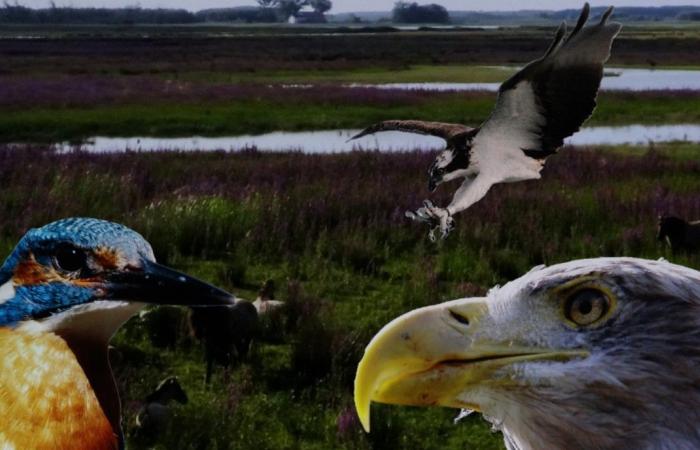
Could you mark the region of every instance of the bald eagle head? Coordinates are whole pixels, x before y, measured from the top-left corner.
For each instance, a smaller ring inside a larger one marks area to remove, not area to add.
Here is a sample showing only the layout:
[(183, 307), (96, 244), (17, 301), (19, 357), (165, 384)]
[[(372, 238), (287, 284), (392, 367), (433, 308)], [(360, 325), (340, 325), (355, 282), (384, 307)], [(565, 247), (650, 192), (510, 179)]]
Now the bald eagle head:
[(535, 268), (519, 279), (491, 290), (485, 298), (465, 298), (411, 311), (388, 324), (372, 339), (358, 368), (355, 383), (355, 403), (363, 425), (368, 429), (370, 401), (408, 405), (437, 405), (478, 410), (502, 432), (509, 449), (589, 449), (654, 448), (683, 449), (700, 448), (700, 272), (666, 262), (626, 258), (600, 258)]

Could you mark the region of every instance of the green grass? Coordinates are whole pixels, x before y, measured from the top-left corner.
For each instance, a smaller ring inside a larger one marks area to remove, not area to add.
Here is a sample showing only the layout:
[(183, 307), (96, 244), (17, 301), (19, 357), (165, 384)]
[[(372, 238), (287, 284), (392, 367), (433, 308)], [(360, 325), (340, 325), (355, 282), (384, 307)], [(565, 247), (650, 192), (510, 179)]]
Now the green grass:
[[(293, 380), (300, 376), (289, 370), (295, 344), (255, 344), (251, 362), (232, 370), (227, 381), (220, 368), (216, 370), (213, 384), (207, 388), (203, 385), (204, 367), (196, 345), (189, 350), (162, 351), (153, 348), (147, 340), (139, 339), (138, 320), (134, 318), (119, 334), (113, 343), (117, 348), (130, 347), (144, 353), (149, 365), (130, 364), (125, 396), (126, 401), (141, 398), (148, 393), (149, 384), (136, 380), (158, 380), (166, 374), (177, 374), (190, 397), (189, 405), (176, 406), (173, 424), (157, 441), (157, 449), (222, 449), (226, 448), (247, 449), (271, 448), (278, 449), (410, 449), (441, 450), (447, 448), (485, 450), (503, 449), (502, 438), (477, 414), (457, 424), (452, 423), (459, 411), (445, 408), (411, 408), (383, 405), (372, 405), (373, 432), (367, 436), (355, 422), (347, 433), (338, 433), (338, 421), (341, 414), (354, 414), (349, 379), (352, 374), (352, 367), (344, 374), (332, 373), (310, 386), (300, 389)], [(402, 311), (424, 305), (425, 299), (407, 301), (407, 295), (417, 299), (426, 293), (423, 281), (406, 286), (398, 280), (386, 282), (356, 275), (326, 262), (310, 271), (304, 289), (332, 300), (333, 306), (330, 328), (351, 324), (354, 329), (377, 329)], [(276, 265), (254, 263), (247, 267), (247, 281), (273, 276), (278, 279), (290, 274)], [(208, 262), (191, 260), (177, 266), (200, 276), (206, 275)], [(145, 448), (144, 442), (131, 436), (129, 448)], [(128, 411), (127, 435), (133, 433), (133, 412)], [(253, 292), (233, 287), (236, 294), (250, 298)], [(218, 275), (204, 278), (226, 284)], [(313, 353), (317, 344), (311, 344), (306, 350)], [(289, 298), (283, 290), (279, 297)], [(334, 275), (320, 274), (330, 270)]]
[(39, 109), (3, 112), (0, 116), (0, 139), (11, 141), (16, 140), (49, 141), (80, 138), (95, 135), (126, 136), (152, 135), (157, 136), (220, 135), (254, 134), (278, 130), (306, 130), (348, 128), (361, 128), (372, 122), (393, 117), (462, 121), (468, 123), (477, 123), (486, 117), (493, 101), (485, 98), (467, 105), (456, 99), (449, 99), (423, 104), (418, 108), (410, 105), (379, 107), (360, 105), (344, 105), (308, 104), (304, 105), (280, 104), (264, 101), (250, 101), (227, 104), (130, 105), (109, 107), (56, 109)]
[[(132, 319), (112, 341), (118, 355), (114, 365), (124, 402), (125, 426), (131, 448), (186, 449), (332, 449), (351, 450), (388, 449), (503, 449), (502, 438), (477, 414), (455, 425), (456, 409), (373, 405), (371, 435), (362, 432), (353, 414), (352, 383), (357, 363), (369, 338), (394, 317), (415, 308), (460, 297), (481, 295), (490, 287), (517, 278), (539, 263), (552, 264), (579, 258), (622, 255), (669, 260), (696, 268), (700, 267), (700, 255), (673, 254), (655, 240), (656, 214), (678, 204), (690, 218), (698, 218), (697, 144), (666, 144), (652, 148), (626, 147), (586, 152), (562, 152), (549, 160), (541, 181), (494, 186), (485, 198), (457, 219), (457, 228), (445, 243), (432, 244), (426, 240), (425, 229), (400, 217), (408, 200), (426, 194), (422, 176), (430, 158), (420, 154), (378, 154), (318, 155), (241, 153), (90, 155), (10, 152), (0, 153), (0, 192), (3, 216), (10, 218), (0, 225), (0, 253), (7, 254), (24, 229), (70, 215), (98, 216), (128, 224), (149, 239), (159, 260), (252, 300), (258, 285), (270, 277), (279, 284), (278, 297), (296, 305), (281, 323), (274, 323), (265, 330), (277, 338), (257, 341), (249, 361), (227, 371), (217, 367), (211, 387), (205, 387), (202, 350), (183, 329), (176, 349), (157, 349), (148, 337), (148, 326), (138, 318)], [(134, 436), (133, 420), (141, 399), (166, 375), (178, 375), (191, 400), (187, 405), (176, 407), (172, 426), (154, 442), (145, 442)]]
[(293, 84), (332, 82), (337, 83), (366, 83), (371, 84), (394, 83), (441, 82), (460, 83), (499, 83), (504, 81), (515, 72), (515, 68), (495, 66), (467, 65), (417, 65), (390, 68), (382, 67), (371, 67), (342, 70), (285, 70), (226, 73), (220, 72), (191, 72), (179, 75), (181, 79), (215, 82), (229, 82), (233, 83), (244, 82)]
[[(665, 157), (680, 161), (698, 161), (698, 144), (687, 142), (676, 142), (678, 143), (666, 144), (654, 144), (652, 148), (661, 153)], [(638, 155), (640, 152), (640, 147), (633, 145), (622, 145), (620, 146), (609, 146), (603, 147), (607, 152), (624, 155)]]
[[(0, 140), (43, 142), (78, 139), (96, 135), (117, 136), (179, 136), (202, 135), (211, 136), (253, 134), (281, 130), (315, 130), (345, 128), (362, 128), (376, 121), (395, 118), (432, 120), (463, 123), (475, 126), (488, 117), (496, 97), (486, 96), (466, 99), (459, 96), (441, 95), (414, 105), (372, 105), (309, 103), (305, 104), (276, 103), (262, 100), (250, 100), (221, 104), (172, 104), (124, 105), (84, 108), (43, 108), (0, 111)], [(700, 123), (700, 97), (632, 97), (603, 93), (599, 99), (599, 106), (587, 125)]]

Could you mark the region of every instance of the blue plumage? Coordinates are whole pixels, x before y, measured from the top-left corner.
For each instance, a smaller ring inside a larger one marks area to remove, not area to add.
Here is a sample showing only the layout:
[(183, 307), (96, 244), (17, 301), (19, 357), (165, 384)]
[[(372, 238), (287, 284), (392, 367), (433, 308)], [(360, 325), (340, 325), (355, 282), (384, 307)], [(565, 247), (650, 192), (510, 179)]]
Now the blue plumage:
[(67, 245), (79, 250), (90, 252), (101, 248), (116, 251), (124, 261), (139, 261), (143, 259), (153, 259), (151, 247), (140, 234), (122, 225), (97, 219), (85, 218), (69, 218), (52, 223), (40, 228), (29, 230), (17, 245), (12, 253), (0, 268), (0, 286), (13, 281), (14, 297), (9, 299), (0, 299), (0, 326), (12, 325), (23, 320), (42, 317), (68, 307), (88, 302), (99, 296), (95, 287), (74, 283), (70, 276), (57, 279), (41, 279), (42, 273), (38, 273), (36, 278), (29, 281), (17, 280), (16, 273), (19, 266), (31, 260), (40, 270), (55, 271), (54, 256), (58, 247)]
[(13, 325), (23, 320), (44, 317), (54, 312), (58, 312), (62, 309), (91, 301), (94, 296), (94, 290), (90, 288), (78, 287), (60, 283), (52, 283), (39, 285), (18, 287), (15, 292), (15, 297), (0, 306), (0, 326)]
[(26, 257), (29, 250), (49, 249), (60, 243), (69, 243), (83, 249), (93, 249), (102, 246), (116, 248), (130, 256), (145, 256), (152, 255), (151, 247), (140, 234), (120, 224), (92, 218), (66, 218), (36, 229), (30, 229), (20, 241), (13, 252), (8, 258), (0, 269), (0, 282), (7, 281), (11, 275), (13, 269), (22, 258)]

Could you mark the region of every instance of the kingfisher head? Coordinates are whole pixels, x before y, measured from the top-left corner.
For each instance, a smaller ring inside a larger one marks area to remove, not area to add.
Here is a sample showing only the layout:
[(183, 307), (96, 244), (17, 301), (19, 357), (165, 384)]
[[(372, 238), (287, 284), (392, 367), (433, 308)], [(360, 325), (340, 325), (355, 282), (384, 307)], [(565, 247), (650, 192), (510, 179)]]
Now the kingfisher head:
[[(86, 218), (69, 218), (52, 223), (40, 228), (29, 230), (0, 268), (0, 326), (14, 326), (29, 321), (41, 322), (55, 329), (81, 325), (80, 317), (84, 316), (94, 320), (96, 312), (103, 312), (100, 323), (107, 325), (115, 318), (119, 319), (117, 326), (137, 310), (144, 303), (217, 305), (233, 303), (233, 297), (228, 293), (188, 276), (155, 263), (152, 248), (140, 234), (122, 225), (101, 220)], [(110, 336), (117, 328), (106, 326), (107, 330)], [(95, 329), (100, 324), (93, 321), (90, 325)]]

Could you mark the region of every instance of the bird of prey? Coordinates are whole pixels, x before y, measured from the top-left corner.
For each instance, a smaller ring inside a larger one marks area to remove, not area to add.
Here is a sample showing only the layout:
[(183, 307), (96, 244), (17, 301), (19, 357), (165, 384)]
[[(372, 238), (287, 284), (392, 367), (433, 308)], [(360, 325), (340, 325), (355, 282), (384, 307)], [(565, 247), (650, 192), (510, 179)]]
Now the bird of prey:
[(355, 382), (355, 405), (364, 428), (370, 430), (370, 401), (406, 405), (438, 405), (479, 411), (503, 433), (507, 449), (699, 449), (700, 441), (700, 272), (666, 262), (629, 258), (597, 258), (535, 268), (517, 280), (491, 290), (485, 298), (464, 298), (411, 311), (386, 325), (370, 342), (358, 367)]
[(429, 190), (434, 191), (440, 183), (460, 178), (465, 179), (446, 208), (438, 207), (426, 200), (423, 207), (406, 213), (409, 218), (428, 223), (431, 228), (430, 236), (433, 241), (438, 231), (444, 239), (454, 226), (453, 216), (483, 198), (492, 185), (540, 178), (540, 172), (547, 157), (555, 153), (563, 144), (564, 139), (576, 132), (596, 107), (596, 97), (603, 74), (603, 66), (609, 57), (612, 42), (622, 26), (609, 21), (613, 8), (608, 9), (597, 24), (585, 28), (590, 9), (586, 2), (574, 30), (567, 37), (565, 22), (558, 29), (554, 39), (544, 56), (528, 64), (500, 86), (496, 103), (490, 117), (477, 128), (457, 124), (408, 120), (389, 120), (372, 125), (356, 135), (353, 139), (377, 132), (395, 130), (436, 136), (446, 140), (446, 149), (439, 154), (429, 170)]
[(186, 305), (221, 305), (235, 303), (230, 294), (186, 275), (157, 264), (150, 246), (141, 235), (119, 224), (89, 218), (70, 218), (28, 231), (0, 268), (0, 412), (0, 449), (123, 449), (120, 421), (120, 401), (108, 360), (108, 342), (117, 329), (147, 302)]

